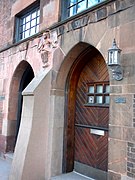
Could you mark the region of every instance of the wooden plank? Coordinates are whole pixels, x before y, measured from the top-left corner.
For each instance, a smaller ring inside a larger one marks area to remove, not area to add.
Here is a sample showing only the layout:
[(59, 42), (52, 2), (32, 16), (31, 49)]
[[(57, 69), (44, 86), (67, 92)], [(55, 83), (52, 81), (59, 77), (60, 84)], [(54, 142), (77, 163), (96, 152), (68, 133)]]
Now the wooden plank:
[(108, 127), (109, 115), (109, 108), (107, 107), (104, 108), (100, 107), (85, 107), (87, 106), (83, 105), (87, 103), (87, 92), (88, 90), (87, 83), (96, 82), (107, 82), (109, 77), (107, 69), (106, 64), (101, 56), (97, 56), (89, 61), (83, 69), (80, 75), (79, 80), (77, 86), (75, 110), (75, 124), (79, 124), (83, 126), (85, 126), (83, 127), (76, 126), (75, 129), (75, 161), (77, 161), (90, 166), (100, 169), (104, 171), (107, 171), (108, 156), (108, 134), (109, 133), (105, 132), (104, 136), (94, 135), (96, 134), (91, 134), (89, 129), (85, 127), (86, 125), (97, 127), (106, 128)]

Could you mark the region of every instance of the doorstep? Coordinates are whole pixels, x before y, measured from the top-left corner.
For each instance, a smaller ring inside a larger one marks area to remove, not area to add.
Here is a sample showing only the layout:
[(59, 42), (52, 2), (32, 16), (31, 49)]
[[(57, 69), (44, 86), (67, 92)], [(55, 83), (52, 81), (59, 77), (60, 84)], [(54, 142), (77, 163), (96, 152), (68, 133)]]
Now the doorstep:
[(95, 180), (91, 178), (78, 173), (74, 171), (73, 172), (65, 174), (62, 174), (58, 176), (52, 177), (51, 180)]

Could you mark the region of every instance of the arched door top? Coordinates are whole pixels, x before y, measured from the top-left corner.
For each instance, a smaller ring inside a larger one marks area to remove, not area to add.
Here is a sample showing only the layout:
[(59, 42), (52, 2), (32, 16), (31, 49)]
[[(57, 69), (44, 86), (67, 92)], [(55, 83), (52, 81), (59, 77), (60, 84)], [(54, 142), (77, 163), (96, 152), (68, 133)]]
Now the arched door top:
[[(98, 53), (101, 54), (96, 48), (89, 44), (84, 42), (80, 42), (73, 47), (71, 49), (64, 58), (58, 70), (58, 73), (56, 78), (56, 82), (54, 86), (57, 89), (63, 89), (63, 90), (65, 89), (65, 85), (70, 72), (73, 72), (72, 69), (75, 68), (75, 67), (81, 59), (81, 57), (82, 57), (89, 52), (91, 52), (90, 55), (91, 57), (95, 55), (94, 54)], [(85, 61), (84, 61), (80, 63), (83, 65), (84, 63), (85, 65)], [(64, 78), (61, 78), (62, 77)]]
[[(92, 47), (88, 47), (77, 57), (71, 67), (67, 78), (66, 85), (66, 94), (65, 117), (65, 123), (64, 152), (63, 165), (63, 172), (69, 172), (74, 170), (81, 171), (85, 167), (89, 167), (101, 170), (99, 171), (107, 171), (108, 149), (108, 132), (109, 110), (109, 92), (107, 91), (109, 84), (109, 75), (108, 71), (107, 66), (104, 59), (97, 49)], [(96, 128), (98, 132), (102, 131), (103, 135), (99, 134), (92, 134), (91, 128), (94, 131)], [(98, 171), (94, 171), (96, 175)], [(92, 176), (88, 174), (84, 175)], [(100, 152), (100, 147), (101, 149), (102, 152)], [(104, 177), (104, 172), (102, 174)], [(89, 100), (92, 99), (92, 101)]]

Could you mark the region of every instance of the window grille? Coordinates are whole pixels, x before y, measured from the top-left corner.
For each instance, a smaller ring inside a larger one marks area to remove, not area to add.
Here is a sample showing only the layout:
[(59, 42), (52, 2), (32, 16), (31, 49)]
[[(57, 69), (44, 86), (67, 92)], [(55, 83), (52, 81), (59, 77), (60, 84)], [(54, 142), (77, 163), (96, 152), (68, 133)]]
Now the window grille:
[(107, 0), (68, 0), (66, 1), (62, 1), (63, 6), (61, 7), (64, 9), (63, 12), (64, 16), (63, 14), (64, 18), (63, 19), (73, 16), (76, 14), (77, 14), (83, 11), (96, 5), (105, 1)]
[(87, 105), (98, 105), (105, 106), (103, 105), (108, 106), (110, 102), (109, 92), (110, 94), (110, 87), (108, 83), (101, 82), (101, 83), (88, 84), (87, 100)]
[(34, 7), (34, 5), (30, 8), (25, 11), (25, 10), (17, 16), (16, 17), (16, 41), (19, 41), (27, 38), (39, 32), (40, 15), (39, 5), (36, 4)]

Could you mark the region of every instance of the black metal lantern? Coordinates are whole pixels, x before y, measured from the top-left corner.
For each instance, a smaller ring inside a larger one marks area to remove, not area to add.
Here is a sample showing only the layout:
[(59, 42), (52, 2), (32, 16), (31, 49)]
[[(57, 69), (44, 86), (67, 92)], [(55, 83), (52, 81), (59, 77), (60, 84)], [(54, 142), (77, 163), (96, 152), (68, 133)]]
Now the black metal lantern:
[(121, 49), (120, 49), (117, 47), (115, 39), (114, 39), (113, 43), (112, 48), (109, 48), (108, 53), (108, 65), (112, 71), (113, 78), (116, 80), (122, 80), (123, 78), (123, 73), (120, 63)]

